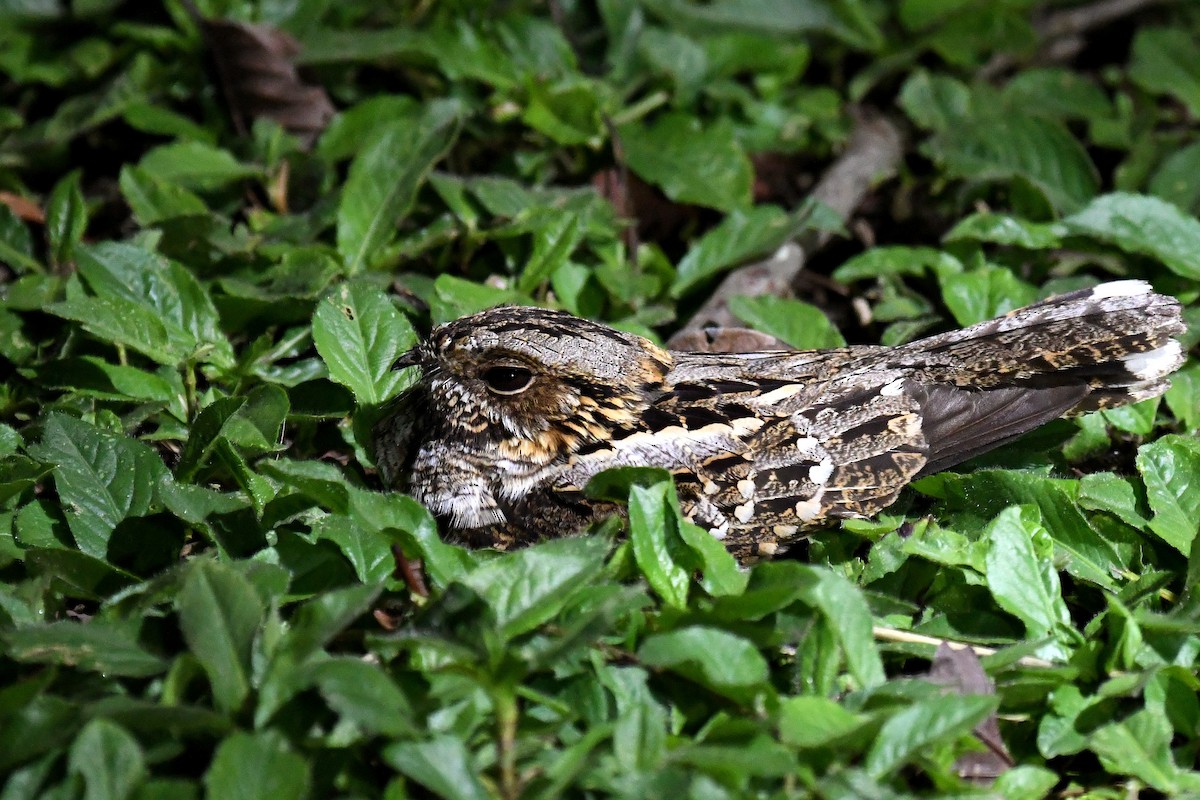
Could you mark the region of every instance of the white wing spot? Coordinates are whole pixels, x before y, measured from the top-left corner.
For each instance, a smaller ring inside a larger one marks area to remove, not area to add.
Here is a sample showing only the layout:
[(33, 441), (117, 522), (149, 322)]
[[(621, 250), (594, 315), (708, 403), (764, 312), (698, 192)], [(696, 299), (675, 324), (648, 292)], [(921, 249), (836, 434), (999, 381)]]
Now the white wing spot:
[(748, 479), (744, 479), (737, 482), (737, 488), (743, 499), (750, 500), (754, 495), (756, 489), (754, 482)]
[(810, 521), (817, 518), (822, 513), (821, 496), (820, 492), (811, 498), (797, 502), (795, 509), (797, 516), (804, 521)]
[(1114, 297), (1126, 297), (1140, 295), (1149, 293), (1152, 289), (1149, 283), (1139, 280), (1120, 280), (1101, 284), (1092, 288), (1092, 297), (1098, 299)]
[(754, 512), (754, 506), (753, 502), (747, 502), (734, 508), (734, 516), (739, 522), (748, 523), (753, 516)]
[(1156, 379), (1167, 375), (1179, 366), (1183, 358), (1180, 342), (1171, 339), (1167, 344), (1152, 350), (1127, 356), (1122, 359), (1124, 365), (1133, 375), (1142, 380)]
[(890, 397), (902, 395), (904, 379), (903, 378), (899, 378), (887, 384), (882, 387), (879, 392), (881, 396)]
[(831, 458), (827, 456), (819, 464), (812, 466), (809, 470), (809, 478), (812, 483), (818, 486), (822, 486), (828, 482), (834, 468)]

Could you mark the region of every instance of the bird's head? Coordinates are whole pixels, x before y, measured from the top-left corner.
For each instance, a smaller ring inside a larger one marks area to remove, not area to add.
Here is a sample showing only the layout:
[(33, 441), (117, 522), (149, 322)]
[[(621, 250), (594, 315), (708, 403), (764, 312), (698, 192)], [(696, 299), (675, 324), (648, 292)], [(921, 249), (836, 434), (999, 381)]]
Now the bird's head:
[(615, 429), (632, 427), (642, 412), (662, 390), (663, 379), (671, 365), (671, 354), (645, 339), (561, 312), (529, 307), (500, 307), (474, 314), (435, 328), (427, 339), (399, 360), (397, 366), (417, 366), (423, 371), (417, 389), (426, 395), (425, 412), (434, 418), (414, 421), (417, 426), (436, 425), (454, 433), (458, 439), (498, 448), (500, 457), (545, 463), (577, 450), (586, 442), (607, 440)]

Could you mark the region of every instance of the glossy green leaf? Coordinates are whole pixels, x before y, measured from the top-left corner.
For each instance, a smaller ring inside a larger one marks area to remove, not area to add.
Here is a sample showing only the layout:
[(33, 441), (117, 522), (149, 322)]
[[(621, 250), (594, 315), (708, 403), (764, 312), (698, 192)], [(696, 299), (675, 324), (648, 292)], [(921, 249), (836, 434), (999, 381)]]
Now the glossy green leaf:
[(1, 634), (8, 656), (18, 661), (66, 666), (109, 675), (144, 677), (160, 674), (166, 670), (167, 662), (144, 649), (137, 641), (137, 631), (128, 625), (120, 626), (97, 622), (85, 625), (69, 620), (46, 625), (15, 629)]
[(55, 485), (64, 501), (67, 520), (79, 548), (89, 555), (104, 557), (112, 530), (123, 520), (145, 514), (151, 510), (156, 485), (167, 478), (167, 470), (157, 454), (149, 447), (137, 441), (102, 430), (75, 418), (59, 414), (49, 417), (44, 427), (42, 441), (29, 449), (32, 456), (54, 466)]
[(204, 778), (207, 800), (299, 800), (308, 796), (311, 782), (311, 768), (309, 762), (295, 752), (277, 731), (251, 733), (237, 732), (222, 741), (216, 750)]
[(427, 788), (437, 796), (449, 800), (489, 800), (490, 796), (478, 776), (463, 741), (450, 736), (440, 736), (427, 741), (395, 743), (387, 747), (382, 755), (391, 766)]
[(473, 589), (488, 605), (493, 613), (497, 634), (506, 640), (532, 630), (552, 617), (570, 601), (573, 592), (597, 574), (603, 565), (609, 542), (600, 537), (576, 537), (553, 540), (509, 553), (488, 562), (461, 578), (461, 582)]
[(693, 244), (680, 262), (672, 292), (678, 296), (689, 291), (718, 274), (754, 257), (770, 253), (794, 236), (803, 227), (796, 219), (774, 206), (764, 205), (746, 209), (734, 209), (716, 226)]
[(1063, 598), (1057, 571), (1048, 556), (1052, 553), (1053, 544), (1048, 533), (1043, 529), (1040, 514), (1034, 506), (1008, 507), (988, 526), (986, 533), (988, 543), (985, 564), (988, 587), (999, 606), (1024, 621), (1029, 639), (1055, 638), (1061, 628), (1070, 627), (1070, 616)]
[(1138, 448), (1137, 465), (1146, 486), (1148, 500), (1154, 515), (1149, 528), (1166, 542), (1185, 554), (1189, 552), (1200, 526), (1200, 443), (1194, 437), (1170, 435)]
[(218, 704), (225, 711), (235, 711), (241, 706), (250, 690), (250, 670), (251, 648), (264, 614), (262, 601), (248, 580), (232, 567), (214, 562), (198, 562), (191, 566), (179, 592), (177, 603), (181, 631), (194, 656), (204, 667)]
[(995, 697), (971, 695), (949, 695), (944, 697), (921, 701), (889, 717), (880, 730), (866, 757), (865, 766), (868, 773), (877, 778), (886, 776), (910, 760), (924, 748), (939, 742), (963, 736), (995, 709), (997, 702)]
[(453, 102), (433, 103), (419, 121), (403, 120), (397, 121), (377, 136), (353, 160), (338, 210), (337, 225), (338, 249), (349, 273), (359, 272), (369, 266), (371, 257), (395, 236), (397, 222), (409, 211), (418, 189), (433, 167), (446, 153), (455, 140), (460, 123), (461, 109)]
[(1019, 178), (1027, 181), (1041, 191), (1055, 208), (1068, 212), (1081, 208), (1094, 197), (1099, 188), (1095, 167), (1083, 147), (1062, 124), (1044, 118), (1014, 113), (1002, 116), (990, 116), (972, 119), (963, 125), (949, 128), (929, 141), (923, 149), (953, 176), (974, 181), (1002, 181)]
[(650, 126), (636, 125), (621, 126), (618, 131), (629, 167), (643, 179), (658, 186), (673, 200), (728, 211), (749, 206), (752, 177), (752, 169), (749, 159), (737, 140), (732, 126), (722, 121), (705, 128), (696, 118), (680, 113), (663, 115)]
[(723, 630), (698, 626), (689, 626), (648, 637), (638, 651), (638, 657), (644, 665), (672, 670), (719, 694), (744, 702), (764, 691), (768, 674), (767, 665), (761, 654), (747, 640)]
[(664, 481), (648, 486), (630, 486), (629, 494), (630, 540), (639, 566), (652, 588), (669, 604), (681, 608), (686, 606), (690, 579), (689, 571), (677, 561), (679, 549), (674, 527), (675, 523), (669, 499), (670, 486)]
[(142, 749), (134, 737), (118, 725), (103, 719), (94, 719), (84, 727), (70, 749), (68, 760), (68, 770), (82, 779), (85, 800), (124, 800), (131, 797), (146, 775), (147, 769)]
[(1129, 73), (1131, 78), (1141, 86), (1149, 91), (1171, 95), (1183, 102), (1193, 116), (1200, 116), (1200, 67), (1196, 60), (1196, 54), (1200, 48), (1200, 41), (1186, 30), (1163, 27), (1148, 27), (1140, 29), (1134, 39)]
[(1114, 193), (1098, 197), (1084, 208), (1063, 220), (1062, 224), (1072, 234), (1086, 236), (1112, 245), (1128, 253), (1146, 255), (1157, 260), (1182, 277), (1200, 280), (1200, 221), (1181, 212), (1176, 206), (1154, 197), (1124, 193)]
[(367, 283), (351, 282), (339, 286), (319, 303), (313, 319), (313, 339), (334, 380), (350, 389), (360, 405), (378, 405), (396, 394), (412, 377), (410, 372), (392, 370), (392, 366), (400, 356), (416, 344), (416, 335), (407, 320), (381, 291)]
[(80, 185), (80, 171), (74, 171), (59, 181), (52, 191), (46, 211), (46, 226), (49, 239), (51, 262), (56, 265), (65, 265), (72, 261), (76, 245), (80, 242), (86, 229), (88, 221), (88, 208)]
[(961, 326), (966, 326), (994, 318), (1034, 302), (1037, 298), (1036, 288), (1022, 281), (1009, 270), (997, 267), (985, 267), (968, 272), (948, 272), (939, 274), (943, 300)]
[(763, 296), (759, 297), (736, 296), (730, 300), (729, 308), (739, 319), (756, 329), (773, 336), (796, 349), (818, 349), (844, 347), (846, 343), (843, 336), (820, 309), (810, 304), (793, 299)]
[(162, 145), (150, 151), (140, 160), (139, 167), (146, 173), (165, 182), (177, 184), (188, 189), (205, 190), (217, 189), (232, 183), (256, 176), (260, 173), (255, 167), (240, 163), (230, 152), (200, 141), (191, 141)]

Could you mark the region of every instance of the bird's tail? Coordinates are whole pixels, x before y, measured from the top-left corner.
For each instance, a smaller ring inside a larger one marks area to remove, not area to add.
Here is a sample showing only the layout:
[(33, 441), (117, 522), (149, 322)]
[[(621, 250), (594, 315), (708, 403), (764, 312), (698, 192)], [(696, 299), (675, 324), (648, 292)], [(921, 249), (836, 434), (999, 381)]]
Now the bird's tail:
[(936, 472), (991, 449), (1057, 417), (1123, 405), (1161, 395), (1170, 385), (1168, 376), (1184, 362), (1184, 351), (1176, 337), (1184, 332), (1179, 301), (1153, 292), (1148, 282), (1126, 279), (1054, 297), (967, 328), (914, 341), (893, 351), (894, 365), (909, 370), (922, 401), (923, 431), (929, 448), (928, 461), (921, 474)]
[(1169, 387), (1168, 376), (1182, 365), (1185, 353), (1176, 337), (1184, 332), (1179, 301), (1153, 292), (1148, 282), (1124, 279), (1053, 297), (967, 328), (918, 340), (897, 349), (896, 357), (932, 381), (985, 389), (1006, 386), (1044, 387), (1071, 386), (1087, 387), (1087, 394), (1068, 412), (1077, 413), (1125, 404), (1157, 396)]

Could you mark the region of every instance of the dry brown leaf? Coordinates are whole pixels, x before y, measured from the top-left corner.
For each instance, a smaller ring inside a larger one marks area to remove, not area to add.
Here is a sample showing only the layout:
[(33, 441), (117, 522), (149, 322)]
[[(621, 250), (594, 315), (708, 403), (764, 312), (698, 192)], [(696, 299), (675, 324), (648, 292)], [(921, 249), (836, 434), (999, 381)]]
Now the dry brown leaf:
[(0, 191), (0, 203), (8, 207), (19, 219), (44, 225), (45, 219), (44, 210), (36, 203), (22, 196), (6, 191)]
[(275, 121), (302, 141), (305, 147), (311, 147), (336, 111), (323, 87), (305, 84), (292, 61), (301, 48), (291, 36), (270, 26), (222, 20), (199, 20), (200, 25), (216, 66), (235, 125), (244, 134), (256, 118), (267, 118)]
[[(931, 681), (946, 685), (961, 694), (995, 695), (995, 686), (984, 670), (976, 653), (968, 647), (954, 647), (944, 642), (939, 645), (930, 668), (929, 677)], [(1001, 737), (997, 717), (994, 712), (975, 727), (974, 734), (987, 749), (963, 755), (956, 760), (955, 767), (959, 776), (973, 782), (990, 783), (1013, 766), (1014, 762)]]

